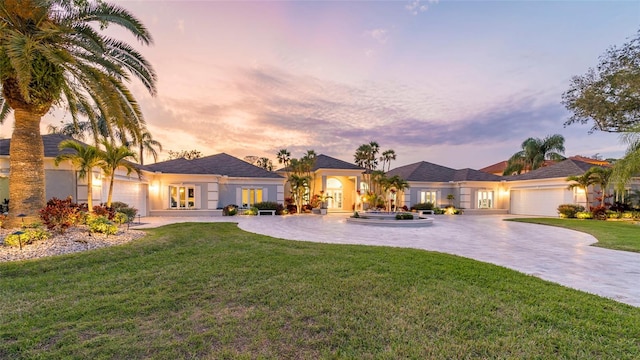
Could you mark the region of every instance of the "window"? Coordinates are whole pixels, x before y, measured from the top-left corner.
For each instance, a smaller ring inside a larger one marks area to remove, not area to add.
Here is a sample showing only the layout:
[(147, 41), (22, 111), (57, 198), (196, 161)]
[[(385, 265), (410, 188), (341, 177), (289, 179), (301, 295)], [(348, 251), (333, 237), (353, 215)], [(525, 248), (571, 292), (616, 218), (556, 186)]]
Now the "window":
[(263, 202), (263, 188), (242, 188), (242, 207), (247, 208), (252, 206), (256, 203)]
[(483, 209), (492, 208), (493, 206), (493, 191), (478, 191), (478, 207), (479, 209)]
[(437, 198), (436, 191), (432, 191), (428, 190), (426, 191), (422, 190), (424, 191), (420, 191), (419, 196), (420, 194), (420, 203), (424, 203), (429, 202), (435, 205), (437, 205)]
[(174, 209), (188, 209), (196, 207), (196, 195), (195, 197), (196, 190), (194, 185), (174, 185), (169, 186), (170, 200), (169, 208)]

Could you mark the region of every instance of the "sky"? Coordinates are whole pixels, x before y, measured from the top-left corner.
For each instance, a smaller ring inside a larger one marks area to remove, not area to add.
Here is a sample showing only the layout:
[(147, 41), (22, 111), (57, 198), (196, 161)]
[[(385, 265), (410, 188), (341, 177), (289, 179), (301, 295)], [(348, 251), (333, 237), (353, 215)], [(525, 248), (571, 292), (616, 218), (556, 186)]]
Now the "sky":
[[(374, 140), (380, 144), (381, 151), (392, 149), (398, 154), (391, 167), (426, 161), (454, 168), (481, 168), (509, 158), (526, 138), (560, 134), (565, 137), (566, 155), (621, 157), (625, 149), (617, 134), (589, 133), (592, 124), (563, 126), (570, 115), (561, 103), (561, 95), (569, 88), (571, 77), (584, 74), (611, 45), (621, 45), (636, 35), (640, 27), (640, 1), (283, 1), (113, 1), (132, 12), (149, 28), (155, 43), (145, 48), (130, 37), (113, 29), (107, 30), (136, 47), (152, 63), (158, 75), (158, 95), (152, 98), (138, 81), (129, 84), (140, 102), (150, 132), (164, 147), (159, 160), (167, 159), (167, 150), (200, 150), (205, 156), (224, 152), (240, 158), (250, 155), (269, 157), (277, 166), (276, 153), (286, 147), (296, 159), (309, 150), (351, 162), (357, 146)], [(70, 117), (57, 111), (44, 116), (42, 128), (70, 121)], [(9, 137), (13, 125), (10, 118), (0, 129), (1, 137)]]

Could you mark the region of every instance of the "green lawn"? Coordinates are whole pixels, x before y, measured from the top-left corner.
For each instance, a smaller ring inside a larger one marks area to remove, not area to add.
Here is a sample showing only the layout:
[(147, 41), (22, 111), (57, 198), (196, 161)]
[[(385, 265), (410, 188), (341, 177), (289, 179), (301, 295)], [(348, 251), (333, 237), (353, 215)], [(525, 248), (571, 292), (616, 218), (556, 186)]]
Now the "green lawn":
[(587, 233), (593, 235), (598, 241), (594, 246), (618, 250), (636, 252), (640, 252), (640, 225), (634, 222), (628, 221), (610, 221), (588, 220), (572, 219), (550, 218), (518, 218), (507, 220), (514, 221), (547, 225), (562, 227)]
[(42, 260), (0, 264), (0, 358), (83, 359), (120, 358), (191, 359), (270, 359), (395, 359), (399, 358), (432, 359), (496, 358), (529, 359), (563, 358), (580, 359), (640, 359), (640, 309), (563, 287), (507, 269), (459, 257), (419, 250), (363, 246), (332, 245), (280, 240), (244, 232), (229, 223), (176, 224), (149, 231), (149, 236), (127, 245)]

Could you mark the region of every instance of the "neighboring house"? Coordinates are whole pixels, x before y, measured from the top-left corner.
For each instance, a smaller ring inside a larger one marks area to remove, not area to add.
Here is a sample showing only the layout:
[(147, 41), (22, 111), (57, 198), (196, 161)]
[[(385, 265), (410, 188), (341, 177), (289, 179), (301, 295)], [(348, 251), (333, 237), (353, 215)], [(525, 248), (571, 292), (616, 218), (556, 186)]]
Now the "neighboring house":
[[(312, 180), (310, 186), (311, 195), (319, 195), (322, 190), (328, 197), (327, 206), (328, 211), (351, 211), (356, 207), (360, 200), (357, 191), (363, 189), (362, 176), (365, 171), (365, 169), (354, 164), (322, 154), (316, 155), (314, 166), (312, 169)], [(288, 177), (288, 168), (276, 170), (284, 177)], [(288, 182), (285, 189), (288, 198), (291, 192)]]
[[(509, 199), (503, 179), (499, 176), (471, 169), (464, 169), (458, 170), (423, 161), (393, 169), (387, 173), (387, 177), (396, 175), (406, 180), (410, 187), (404, 191), (404, 201), (397, 204), (400, 206), (405, 205), (409, 207), (417, 203), (431, 202), (440, 208), (450, 205), (465, 209), (467, 213), (471, 213), (478, 209), (483, 210), (487, 213), (508, 213)], [(454, 196), (453, 200), (448, 199), (449, 194)]]
[[(162, 215), (220, 215), (224, 206), (232, 204), (242, 207), (249, 207), (256, 203), (268, 201), (280, 203), (284, 203), (284, 178), (276, 173), (268, 171), (227, 154), (219, 154), (191, 160), (181, 158), (148, 165), (142, 167), (145, 178), (149, 180), (149, 214), (153, 216)], [(182, 210), (194, 210), (188, 212)]]

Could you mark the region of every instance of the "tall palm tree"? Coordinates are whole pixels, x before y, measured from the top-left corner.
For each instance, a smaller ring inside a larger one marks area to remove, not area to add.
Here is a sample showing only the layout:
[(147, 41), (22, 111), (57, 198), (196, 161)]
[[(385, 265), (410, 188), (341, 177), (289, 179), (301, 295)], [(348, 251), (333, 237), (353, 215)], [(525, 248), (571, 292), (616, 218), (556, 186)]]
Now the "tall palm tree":
[(137, 161), (135, 152), (123, 145), (117, 146), (107, 140), (103, 140), (102, 143), (105, 149), (101, 154), (103, 161), (102, 168), (104, 171), (105, 175), (109, 177), (109, 187), (106, 206), (111, 207), (115, 175), (115, 173), (118, 168), (125, 168), (128, 176), (132, 172), (136, 172), (140, 177), (140, 170), (130, 161)]
[(561, 161), (566, 158), (562, 155), (565, 150), (564, 143), (565, 139), (562, 135), (554, 134), (543, 139), (537, 138), (528, 138), (521, 144), (522, 150), (514, 154), (508, 161), (505, 169), (503, 175), (508, 175), (519, 174), (523, 171), (529, 171), (537, 169), (543, 166), (545, 160)]
[(396, 154), (394, 150), (390, 149), (383, 152), (382, 151), (382, 156), (380, 157), (380, 161), (382, 161), (382, 170), (385, 171), (385, 164), (389, 167), (386, 171), (390, 171), (391, 162), (392, 160), (396, 160)]
[(158, 141), (154, 139), (148, 129), (144, 128), (140, 134), (140, 138), (136, 142), (139, 148), (139, 157), (140, 165), (144, 165), (144, 154), (151, 155), (156, 163), (158, 156), (158, 151), (162, 151), (162, 144)]
[(16, 214), (25, 213), (27, 222), (37, 221), (37, 211), (45, 205), (44, 151), (40, 128), (41, 118), (55, 105), (66, 103), (73, 120), (77, 122), (80, 107), (87, 110), (87, 118), (95, 124), (100, 116), (122, 127), (126, 122), (145, 123), (138, 103), (126, 85), (132, 75), (140, 80), (151, 94), (155, 95), (156, 75), (151, 66), (143, 56), (128, 44), (105, 35), (99, 31), (111, 25), (117, 25), (130, 33), (139, 41), (146, 45), (152, 42), (151, 36), (142, 23), (126, 10), (118, 6), (101, 1), (33, 0), (1, 1), (0, 6), (0, 84), (2, 91), (0, 102), (0, 116), (6, 117), (9, 108), (13, 109), (15, 122), (10, 147), (9, 195), (12, 203), (7, 226), (15, 226), (19, 224)]
[(73, 151), (69, 153), (62, 153), (55, 158), (55, 163), (56, 167), (61, 161), (70, 161), (77, 169), (79, 178), (83, 179), (87, 178), (87, 203), (89, 212), (93, 211), (93, 199), (92, 195), (93, 183), (93, 176), (92, 169), (96, 167), (102, 168), (106, 166), (103, 153), (99, 148), (89, 145), (83, 145), (73, 140), (64, 140), (59, 145), (59, 149), (62, 150), (68, 149)]
[(289, 166), (289, 163), (291, 159), (291, 153), (286, 149), (280, 149), (276, 155), (277, 157), (278, 163), (283, 165), (285, 168)]

